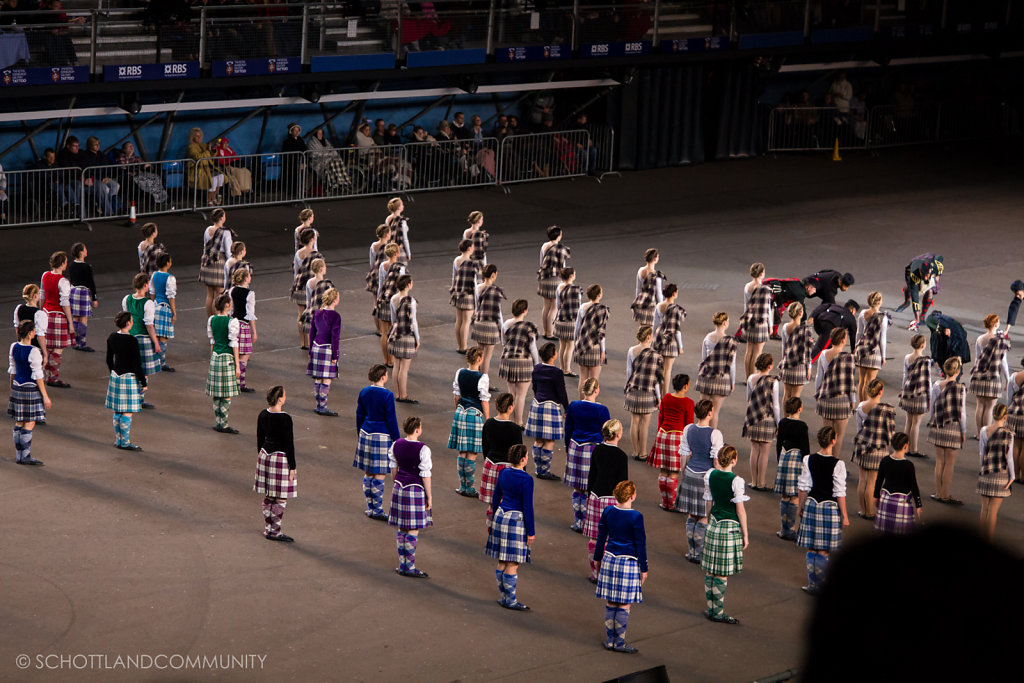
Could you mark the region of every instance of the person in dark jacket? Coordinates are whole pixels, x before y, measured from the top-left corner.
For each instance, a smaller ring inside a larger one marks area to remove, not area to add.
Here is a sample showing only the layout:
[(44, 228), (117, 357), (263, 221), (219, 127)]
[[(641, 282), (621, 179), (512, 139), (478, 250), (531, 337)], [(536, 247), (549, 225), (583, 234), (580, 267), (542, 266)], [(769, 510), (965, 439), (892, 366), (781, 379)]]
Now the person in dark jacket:
[(812, 350), (812, 360), (816, 361), (821, 352), (828, 346), (829, 337), (833, 329), (840, 327), (846, 329), (851, 349), (855, 343), (857, 332), (857, 325), (856, 316), (860, 309), (860, 305), (854, 300), (850, 298), (843, 306), (833, 303), (829, 304), (824, 303), (815, 308), (808, 320), (812, 324), (814, 331), (818, 334), (818, 338)]
[(817, 297), (825, 304), (836, 304), (836, 297), (839, 291), (845, 292), (856, 280), (850, 272), (841, 274), (835, 270), (828, 269), (817, 272), (803, 280), (807, 298)]
[(925, 322), (931, 331), (930, 342), (931, 358), (941, 367), (947, 358), (958, 356), (964, 364), (970, 363), (972, 358), (967, 334), (962, 325), (955, 319), (937, 310), (929, 314)]

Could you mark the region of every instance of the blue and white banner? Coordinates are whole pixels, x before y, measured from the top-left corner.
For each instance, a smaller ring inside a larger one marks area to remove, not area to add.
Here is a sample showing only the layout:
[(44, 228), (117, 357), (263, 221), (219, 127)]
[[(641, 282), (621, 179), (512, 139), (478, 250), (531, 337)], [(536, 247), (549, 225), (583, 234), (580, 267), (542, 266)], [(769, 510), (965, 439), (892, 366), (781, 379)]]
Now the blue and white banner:
[(715, 37), (696, 38), (665, 40), (661, 41), (661, 50), (662, 54), (673, 54), (695, 52), (702, 52), (722, 50), (730, 48), (728, 38), (717, 36)]
[(118, 82), (134, 81), (191, 79), (199, 78), (200, 74), (199, 62), (172, 62), (168, 63), (117, 65), (104, 66), (104, 80)]
[(222, 61), (214, 61), (212, 65), (212, 76), (217, 77), (266, 75), (292, 73), (301, 73), (301, 59), (297, 57), (287, 57), (285, 58), (257, 58)]
[(0, 70), (0, 86), (25, 86), (70, 83), (89, 83), (89, 66), (66, 66), (64, 67), (47, 67), (11, 68)]
[(499, 63), (522, 62), (554, 60), (571, 58), (572, 54), (571, 45), (546, 45), (544, 46), (532, 46), (500, 47), (496, 49), (496, 59)]
[(653, 44), (649, 41), (631, 41), (626, 42), (587, 43), (581, 46), (580, 51), (580, 56), (585, 58), (598, 57), (615, 57), (645, 55), (651, 54)]
[(370, 53), (372, 54), (313, 56), (311, 62), (311, 72), (349, 71), (395, 69), (395, 53)]

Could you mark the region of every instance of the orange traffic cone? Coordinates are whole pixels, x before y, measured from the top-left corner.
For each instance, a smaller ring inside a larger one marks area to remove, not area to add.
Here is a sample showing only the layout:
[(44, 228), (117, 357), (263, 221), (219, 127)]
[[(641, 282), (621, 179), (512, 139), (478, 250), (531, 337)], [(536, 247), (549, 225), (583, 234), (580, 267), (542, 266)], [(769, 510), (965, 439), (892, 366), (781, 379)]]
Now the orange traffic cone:
[(842, 161), (839, 151), (839, 140), (836, 136), (834, 144), (834, 148), (832, 157), (832, 161)]
[(135, 203), (133, 199), (130, 204), (129, 214), (128, 219), (128, 226), (133, 228), (136, 224), (136, 216), (137, 218)]

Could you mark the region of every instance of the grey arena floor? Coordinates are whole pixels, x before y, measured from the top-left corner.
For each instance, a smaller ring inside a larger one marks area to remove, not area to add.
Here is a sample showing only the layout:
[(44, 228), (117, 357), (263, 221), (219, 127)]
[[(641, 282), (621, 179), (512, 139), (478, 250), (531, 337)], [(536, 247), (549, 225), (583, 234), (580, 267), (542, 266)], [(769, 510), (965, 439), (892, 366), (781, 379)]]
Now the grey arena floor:
[[(521, 569), (519, 594), (534, 610), (519, 614), (497, 608), (492, 561), (484, 556), (484, 505), (456, 495), (455, 455), (444, 447), (452, 414), (451, 379), (464, 358), (455, 353), (447, 291), (451, 262), (467, 213), (482, 209), (491, 238), (490, 257), (510, 298), (528, 297), (539, 320), (534, 274), (544, 226), (563, 225), (581, 285), (600, 282), (612, 311), (601, 399), (623, 421), (624, 355), (636, 331), (629, 312), (634, 275), (648, 246), (661, 249), (661, 268), (681, 289), (686, 353), (674, 367), (695, 376), (700, 341), (717, 309), (738, 320), (749, 263), (763, 260), (769, 276), (796, 277), (830, 266), (856, 274), (855, 299), (880, 289), (887, 307), (899, 304), (904, 264), (928, 249), (946, 256), (938, 308), (964, 322), (973, 340), (986, 313), (1005, 314), (1010, 281), (1023, 275), (1021, 168), (1009, 150), (935, 149), (857, 156), (833, 164), (825, 154), (711, 164), (593, 179), (516, 186), (508, 196), (494, 189), (418, 195), (408, 207), (423, 346), (411, 372), (411, 393), (421, 405), (399, 405), (399, 416), (421, 415), (434, 457), (435, 525), (421, 534), (417, 562), (431, 577), (418, 582), (397, 576), (394, 530), (365, 518), (359, 473), (352, 468), (355, 396), (379, 353), (364, 285), (366, 248), (384, 214), (385, 197), (314, 205), (331, 278), (342, 290), (343, 374), (329, 397), (340, 418), (317, 417), (289, 303), (291, 236), (299, 206), (229, 211), (229, 223), (246, 243), (256, 271), (258, 338), (248, 382), (260, 391), (234, 399), (230, 419), (241, 435), (218, 435), (204, 387), (208, 356), (201, 286), (195, 281), (204, 218), (198, 215), (157, 217), (179, 281), (179, 320), (168, 358), (179, 372), (154, 376), (148, 396), (158, 409), (136, 415), (131, 436), (146, 449), (136, 454), (114, 450), (110, 412), (102, 407), (107, 375), (102, 355), (67, 351), (62, 374), (74, 387), (55, 391), (47, 426), (37, 429), (33, 450), (45, 468), (16, 467), (9, 440), (0, 459), (0, 497), (3, 501), (0, 570), (0, 680), (130, 681), (135, 680), (602, 680), (665, 663), (673, 681), (743, 681), (800, 666), (804, 625), (813, 601), (799, 589), (806, 582), (803, 551), (777, 539), (778, 505), (775, 495), (754, 492), (748, 505), (751, 533), (744, 572), (730, 581), (726, 608), (743, 622), (734, 629), (706, 622), (702, 572), (685, 561), (684, 517), (657, 510), (657, 471), (630, 461), (647, 527), (650, 570), (643, 604), (635, 607), (627, 636), (641, 651), (632, 658), (602, 651), (603, 609), (586, 578), (585, 540), (570, 531), (569, 491), (559, 482), (536, 482), (537, 535), (533, 563)], [(100, 350), (136, 268), (137, 232), (110, 221), (90, 232), (64, 226), (0, 231), (1, 298), (8, 316), (24, 283), (37, 282), (50, 253), (84, 239), (98, 276), (101, 304), (90, 326), (90, 343)], [(295, 545), (267, 543), (253, 483), (256, 420), (267, 387), (285, 384), (297, 437), (299, 497), (289, 502), (283, 526)], [(953, 493), (967, 505), (952, 509), (932, 503), (934, 458), (915, 461), (925, 503), (923, 519), (976, 523), (977, 441), (969, 441), (958, 460)], [(116, 657), (175, 655), (244, 657), (226, 671), (167, 668), (116, 668)], [(896, 314), (883, 379), (893, 402), (909, 340), (909, 312)], [(1003, 504), (996, 540), (1024, 549), (1024, 501), (1018, 493)], [(748, 444), (739, 437), (745, 404), (741, 386), (726, 403), (721, 423), (727, 442), (739, 445), (744, 477)], [(850, 538), (874, 533), (857, 511), (851, 467)], [(805, 415), (813, 430), (819, 424), (809, 400)]]

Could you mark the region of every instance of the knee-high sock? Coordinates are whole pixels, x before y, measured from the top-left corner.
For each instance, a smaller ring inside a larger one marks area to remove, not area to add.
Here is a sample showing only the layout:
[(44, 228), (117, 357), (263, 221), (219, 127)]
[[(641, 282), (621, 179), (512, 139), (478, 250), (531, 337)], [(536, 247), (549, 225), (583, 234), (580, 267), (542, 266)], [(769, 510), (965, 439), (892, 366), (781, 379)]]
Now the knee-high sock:
[(466, 480), (465, 456), (457, 456), (457, 467), (459, 479), (459, 485), (458, 492), (461, 493), (467, 491)]
[(213, 403), (216, 425), (219, 427), (227, 427), (230, 404), (228, 399), (213, 397)]
[(240, 387), (246, 387), (246, 377), (247, 361), (239, 361), (239, 379)]
[(507, 604), (507, 599), (503, 578), (504, 575), (502, 569), (496, 569), (495, 574), (498, 587), (501, 598), (501, 602), (503, 605)]
[(276, 535), (280, 534), (282, 521), (286, 506), (286, 499), (274, 498), (271, 507), (270, 521), (271, 529), (271, 535)]
[(796, 503), (790, 501), (789, 506), (789, 511), (788, 516), (790, 528), (793, 537), (796, 536), (799, 526), (798, 507)]
[(506, 594), (506, 600), (508, 605), (515, 605), (518, 601), (516, 596), (517, 590), (517, 574), (509, 574), (505, 573), (503, 576), (503, 582)]
[(585, 515), (586, 505), (586, 493), (573, 489), (571, 501), (573, 512), (573, 522), (572, 529), (581, 531)]
[(606, 647), (612, 647), (615, 645), (615, 638), (616, 624), (615, 617), (619, 608), (610, 606), (606, 604), (605, 609), (605, 616), (604, 623), (606, 631)]
[(272, 514), (272, 508), (274, 500), (272, 497), (264, 497), (261, 506), (261, 511), (264, 519), (265, 527), (265, 535), (272, 535), (272, 526), (271, 522)]
[(540, 454), (540, 461), (536, 468), (538, 474), (549, 474), (553, 456), (553, 450), (545, 449), (541, 449)]
[(696, 521), (693, 517), (688, 516), (686, 521), (685, 530), (688, 550), (686, 555), (688, 559), (694, 557), (695, 557), (694, 536)]
[(318, 412), (322, 412), (324, 405), (322, 390), (321, 391), (322, 384), (315, 380), (313, 385), (314, 389), (315, 409)]
[(166, 366), (166, 360), (167, 340), (160, 340), (160, 362), (161, 366)]
[(829, 560), (826, 556), (816, 553), (815, 556), (815, 572), (816, 588), (820, 590), (824, 586), (825, 578)]
[(666, 495), (665, 482), (666, 478), (664, 474), (659, 474), (658, 479), (658, 488), (659, 494), (661, 498), (661, 506), (666, 508)]
[(19, 463), (23, 459), (22, 432), (22, 428), (18, 426), (13, 426), (13, 439), (16, 451), (16, 459)]
[(782, 501), (780, 504), (782, 520), (782, 529), (783, 537), (788, 538), (794, 538), (796, 535), (797, 511), (797, 505), (790, 501)]
[(532, 448), (532, 454), (535, 466), (535, 474), (541, 474), (545, 472), (542, 457), (542, 451), (541, 447), (534, 445)]
[(588, 559), (590, 567), (590, 578), (596, 580), (598, 575), (598, 566), (593, 558), (596, 547), (596, 539), (588, 539)]
[(52, 351), (48, 354), (46, 364), (44, 368), (44, 373), (46, 381), (54, 381), (59, 380), (60, 366), (62, 358), (62, 354)]
[(805, 558), (806, 568), (808, 579), (807, 587), (812, 591), (817, 590), (817, 573), (816, 566), (818, 554), (812, 551), (807, 551)]
[(22, 427), (21, 433), (22, 455), (22, 459), (31, 459), (31, 448), (33, 436), (33, 431)]
[(113, 425), (115, 433), (115, 441), (117, 446), (123, 446), (125, 441), (123, 433), (121, 417), (121, 413), (117, 412), (113, 412)]
[(615, 614), (615, 647), (620, 647), (626, 645), (625, 635), (628, 623), (630, 611), (626, 609), (618, 608)]
[(79, 348), (84, 348), (87, 330), (85, 323), (78, 321), (73, 321), (73, 325), (76, 337), (75, 345)]
[(716, 603), (714, 592), (714, 577), (708, 574), (704, 576), (705, 596), (707, 607), (707, 615), (713, 618), (717, 615), (715, 613)]
[(373, 515), (374, 506), (373, 487), (372, 482), (374, 481), (372, 477), (368, 476), (364, 476), (362, 480), (363, 491), (367, 506), (367, 515)]
[(373, 516), (383, 516), (383, 494), (385, 486), (384, 480), (380, 479), (372, 479), (371, 481), (373, 504)]
[(665, 483), (665, 495), (666, 507), (672, 510), (675, 506), (678, 495), (678, 489), (679, 483), (678, 479), (667, 475)]
[(464, 460), (465, 482), (466, 492), (472, 495), (477, 495), (477, 491), (475, 489), (475, 477), (476, 461), (466, 457)]
[(129, 445), (131, 442), (130, 437), (130, 433), (132, 417), (132, 413), (120, 413), (121, 431), (124, 445)]
[(328, 397), (330, 392), (331, 385), (326, 383), (321, 383), (321, 389), (320, 389), (322, 396), (322, 409), (326, 410), (327, 406)]
[(707, 525), (708, 524), (697, 521), (694, 527), (694, 547), (695, 559), (700, 560), (702, 557)]
[(415, 558), (418, 540), (418, 535), (406, 534), (405, 533), (406, 541), (407, 571), (412, 571), (416, 569), (415, 562)]
[(723, 618), (727, 616), (724, 609), (724, 602), (727, 585), (727, 579), (723, 578), (713, 577), (714, 585), (714, 595), (716, 603), (716, 613), (719, 618)]
[(405, 541), (406, 534), (399, 529), (396, 533), (396, 542), (399, 561), (399, 565), (398, 569), (403, 572), (406, 571), (408, 563), (407, 561)]

